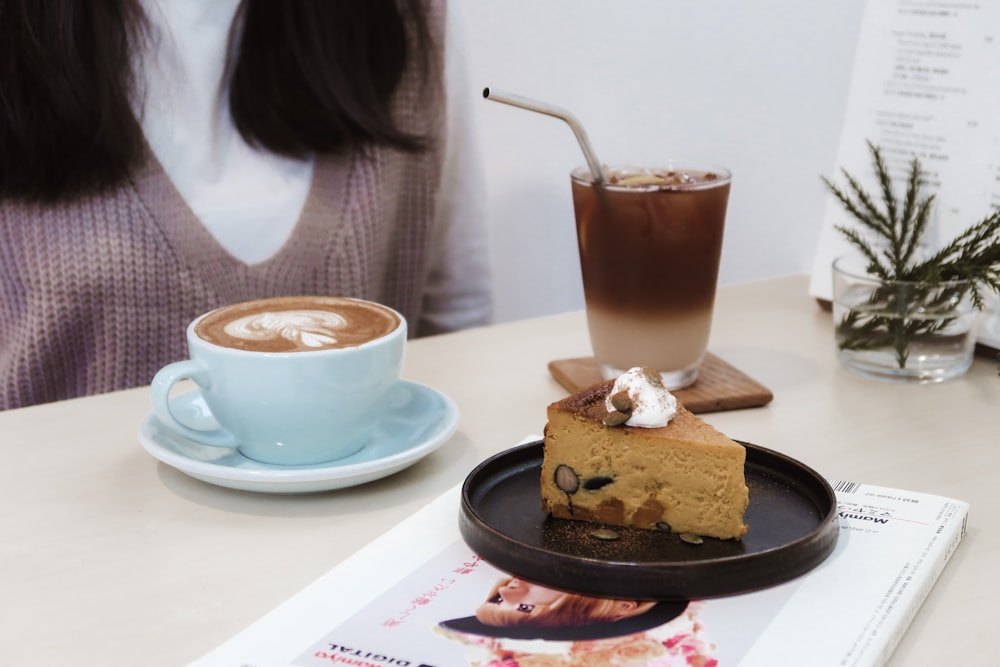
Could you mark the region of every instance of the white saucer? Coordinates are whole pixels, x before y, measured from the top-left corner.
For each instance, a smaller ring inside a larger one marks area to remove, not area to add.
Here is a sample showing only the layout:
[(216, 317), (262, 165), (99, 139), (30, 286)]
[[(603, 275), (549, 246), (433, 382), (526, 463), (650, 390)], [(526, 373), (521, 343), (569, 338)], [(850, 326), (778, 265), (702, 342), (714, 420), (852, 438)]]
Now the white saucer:
[[(155, 458), (194, 478), (216, 485), (243, 490), (268, 493), (304, 493), (332, 490), (366, 483), (395, 473), (413, 464), (442, 445), (456, 431), (459, 414), (457, 407), (449, 397), (427, 386), (403, 380), (392, 390), (387, 412), (381, 417), (370, 442), (357, 453), (335, 461), (308, 466), (284, 466), (264, 464), (247, 458), (234, 450), (202, 445), (168, 430), (151, 412), (140, 424), (139, 440), (144, 449)], [(204, 406), (200, 391), (195, 389), (171, 399), (178, 414), (204, 415)]]

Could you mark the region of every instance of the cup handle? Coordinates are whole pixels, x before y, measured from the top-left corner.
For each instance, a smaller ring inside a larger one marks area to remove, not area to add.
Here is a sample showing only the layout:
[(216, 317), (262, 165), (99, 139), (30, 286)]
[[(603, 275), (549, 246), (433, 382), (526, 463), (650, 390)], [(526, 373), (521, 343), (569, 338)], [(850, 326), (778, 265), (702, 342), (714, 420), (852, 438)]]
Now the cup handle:
[(151, 384), (151, 396), (154, 412), (163, 425), (184, 437), (205, 445), (226, 448), (237, 448), (239, 444), (233, 435), (221, 428), (213, 430), (196, 429), (181, 422), (173, 414), (170, 407), (170, 392), (174, 385), (182, 379), (189, 379), (199, 386), (206, 388), (210, 386), (211, 380), (207, 370), (195, 360), (185, 360), (169, 364), (158, 371)]

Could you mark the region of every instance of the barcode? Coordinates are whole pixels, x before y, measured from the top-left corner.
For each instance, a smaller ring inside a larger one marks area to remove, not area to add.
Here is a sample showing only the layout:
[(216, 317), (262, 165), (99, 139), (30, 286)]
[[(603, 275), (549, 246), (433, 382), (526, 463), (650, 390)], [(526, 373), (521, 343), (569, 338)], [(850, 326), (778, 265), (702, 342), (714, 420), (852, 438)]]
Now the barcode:
[(830, 480), (830, 483), (836, 493), (853, 493), (861, 484), (856, 482), (848, 481), (842, 481)]

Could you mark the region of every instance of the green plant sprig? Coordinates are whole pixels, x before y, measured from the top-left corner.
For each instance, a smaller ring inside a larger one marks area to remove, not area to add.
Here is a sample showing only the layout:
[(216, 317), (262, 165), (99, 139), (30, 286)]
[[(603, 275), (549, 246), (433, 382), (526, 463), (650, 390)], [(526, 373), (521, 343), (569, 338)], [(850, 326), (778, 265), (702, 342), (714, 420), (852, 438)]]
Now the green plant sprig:
[(905, 196), (901, 207), (897, 202), (890, 173), (879, 148), (869, 141), (867, 145), (872, 155), (874, 171), (879, 183), (884, 211), (879, 208), (856, 179), (845, 169), (841, 169), (850, 189), (843, 190), (824, 177), (825, 185), (860, 225), (885, 241), (885, 248), (879, 252), (863, 238), (857, 229), (844, 226), (835, 227), (868, 261), (868, 273), (884, 279), (903, 279), (925, 232), (930, 216), (934, 194), (919, 200), (919, 190), (923, 183), (921, 166), (916, 157), (911, 161)]
[[(858, 180), (845, 170), (840, 170), (847, 183), (846, 189), (839, 187), (823, 176), (823, 182), (848, 213), (860, 224), (855, 227), (837, 225), (837, 229), (865, 260), (868, 274), (886, 281), (904, 281), (916, 284), (918, 288), (906, 296), (875, 290), (864, 313), (851, 309), (837, 325), (838, 345), (843, 349), (874, 349), (886, 346), (894, 348), (899, 368), (905, 367), (911, 342), (918, 337), (937, 333), (953, 320), (914, 319), (908, 316), (920, 310), (932, 310), (951, 300), (960, 300), (968, 292), (976, 309), (984, 307), (986, 291), (1000, 292), (1000, 210), (995, 211), (922, 260), (918, 257), (929, 222), (935, 195), (919, 196), (924, 183), (923, 170), (918, 157), (910, 161), (903, 198), (897, 200), (892, 179), (880, 149), (869, 141), (868, 146), (879, 187), (880, 203), (867, 193)], [(864, 230), (882, 242), (877, 245), (865, 237)]]

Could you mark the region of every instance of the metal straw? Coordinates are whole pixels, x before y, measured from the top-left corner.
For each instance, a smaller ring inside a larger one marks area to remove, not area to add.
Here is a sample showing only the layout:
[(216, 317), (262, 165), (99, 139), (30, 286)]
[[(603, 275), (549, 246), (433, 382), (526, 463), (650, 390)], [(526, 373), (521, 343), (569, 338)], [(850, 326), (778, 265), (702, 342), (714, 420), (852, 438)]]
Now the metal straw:
[(572, 129), (578, 141), (594, 179), (596, 185), (603, 184), (605, 179), (600, 163), (583, 127), (575, 116), (569, 112), (559, 107), (526, 98), (522, 96), (485, 87), (482, 95), (486, 99), (522, 108), (558, 118), (566, 122)]

